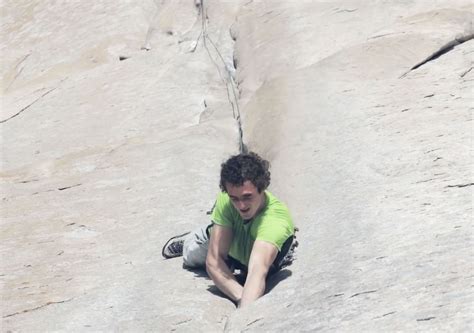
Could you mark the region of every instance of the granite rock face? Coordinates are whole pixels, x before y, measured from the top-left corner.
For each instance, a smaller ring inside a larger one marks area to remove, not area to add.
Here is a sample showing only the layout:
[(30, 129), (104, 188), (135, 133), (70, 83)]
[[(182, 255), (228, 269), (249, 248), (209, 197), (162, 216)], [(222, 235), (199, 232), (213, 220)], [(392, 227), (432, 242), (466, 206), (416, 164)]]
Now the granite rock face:
[[(1, 6), (2, 103), (0, 120), (1, 142), (1, 219), (0, 226), (2, 331), (414, 331), (469, 331), (473, 329), (472, 260), (472, 204), (473, 13), (472, 1), (253, 1), (118, 1), (82, 2), (2, 1)], [(233, 304), (217, 292), (204, 272), (182, 270), (180, 260), (162, 260), (160, 247), (170, 237), (206, 223), (217, 191), (219, 164), (229, 155), (239, 151), (243, 136), (244, 143), (272, 163), (272, 192), (287, 203), (300, 230), (297, 261), (268, 281), (269, 293), (247, 308), (236, 310)]]

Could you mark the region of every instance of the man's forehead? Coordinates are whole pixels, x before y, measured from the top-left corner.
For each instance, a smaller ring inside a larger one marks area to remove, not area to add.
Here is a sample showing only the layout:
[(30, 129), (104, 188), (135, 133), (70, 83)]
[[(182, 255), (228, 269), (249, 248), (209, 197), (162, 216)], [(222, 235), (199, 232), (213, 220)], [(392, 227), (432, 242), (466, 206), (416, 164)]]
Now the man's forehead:
[(254, 195), (256, 193), (253, 191), (245, 191), (241, 192), (234, 192), (228, 193), (229, 197), (233, 198), (236, 197), (249, 197)]
[(243, 185), (238, 186), (230, 184), (231, 183), (226, 183), (226, 188), (229, 195), (241, 195), (252, 194), (256, 192), (257, 190), (256, 186), (250, 181), (244, 181)]

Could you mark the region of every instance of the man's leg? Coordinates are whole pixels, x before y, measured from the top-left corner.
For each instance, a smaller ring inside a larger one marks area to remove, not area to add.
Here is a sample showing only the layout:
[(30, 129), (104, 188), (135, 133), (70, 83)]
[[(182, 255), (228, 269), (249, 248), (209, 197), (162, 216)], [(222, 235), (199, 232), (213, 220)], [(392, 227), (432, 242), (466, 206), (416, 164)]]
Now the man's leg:
[(205, 267), (207, 253), (208, 249), (209, 241), (209, 235), (208, 233), (209, 225), (205, 225), (198, 228), (193, 231), (185, 238), (183, 248), (183, 259), (185, 267), (194, 268), (201, 268)]

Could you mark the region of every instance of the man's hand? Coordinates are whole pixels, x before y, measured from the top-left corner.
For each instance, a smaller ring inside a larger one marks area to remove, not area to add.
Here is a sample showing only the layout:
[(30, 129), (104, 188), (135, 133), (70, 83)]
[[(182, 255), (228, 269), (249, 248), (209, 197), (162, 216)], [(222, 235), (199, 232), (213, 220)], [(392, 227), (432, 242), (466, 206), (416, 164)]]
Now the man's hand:
[(231, 228), (214, 224), (211, 230), (210, 240), (206, 262), (206, 269), (209, 275), (215, 284), (220, 290), (234, 301), (239, 303), (242, 297), (243, 288), (236, 280), (233, 274), (227, 266), (226, 261), (233, 237), (233, 233)]
[(258, 240), (254, 242), (249, 262), (249, 266), (247, 278), (243, 290), (241, 299), (239, 303), (239, 307), (243, 307), (257, 299), (264, 294), (266, 278), (270, 267), (274, 261), (278, 253), (278, 250), (274, 244)]

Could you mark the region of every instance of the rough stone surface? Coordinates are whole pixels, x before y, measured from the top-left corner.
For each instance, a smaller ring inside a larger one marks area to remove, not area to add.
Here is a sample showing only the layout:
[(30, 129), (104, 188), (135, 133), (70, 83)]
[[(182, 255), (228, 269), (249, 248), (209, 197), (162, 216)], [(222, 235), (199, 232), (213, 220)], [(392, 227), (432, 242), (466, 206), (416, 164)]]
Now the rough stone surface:
[[(1, 180), (0, 265), (2, 331), (341, 331), (473, 331), (472, 153), (473, 65), (473, 6), (471, 1), (231, 1), (175, 1), (23, 2), (1, 1)], [(247, 308), (238, 310), (216, 290), (204, 272), (182, 270), (180, 260), (162, 260), (161, 245), (170, 237), (205, 223), (217, 191), (219, 163), (239, 149), (238, 111), (241, 115), (244, 142), (272, 162), (272, 192), (286, 201), (300, 230), (297, 261), (268, 282), (269, 293)]]

